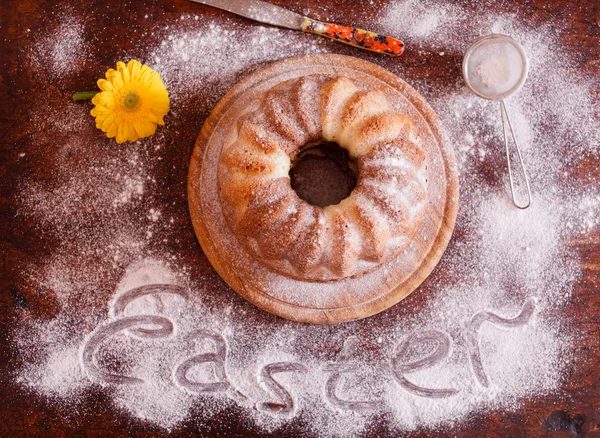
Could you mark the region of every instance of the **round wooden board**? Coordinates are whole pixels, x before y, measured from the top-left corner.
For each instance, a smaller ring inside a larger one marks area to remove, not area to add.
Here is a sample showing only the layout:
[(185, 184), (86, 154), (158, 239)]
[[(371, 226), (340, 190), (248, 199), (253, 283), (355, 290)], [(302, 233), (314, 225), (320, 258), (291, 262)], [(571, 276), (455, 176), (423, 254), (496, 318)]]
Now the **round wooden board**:
[[(447, 246), (453, 231), (458, 207), (459, 185), (454, 157), (441, 122), (422, 96), (400, 78), (383, 68), (361, 59), (339, 55), (312, 55), (279, 61), (258, 70), (237, 84), (217, 105), (207, 119), (199, 135), (191, 158), (188, 180), (188, 201), (194, 229), (205, 254), (222, 278), (239, 294), (262, 309), (288, 319), (310, 323), (341, 323), (367, 317), (387, 309), (402, 300), (418, 287), (436, 266)], [(229, 230), (221, 211), (217, 183), (218, 158), (231, 126), (235, 123), (235, 117), (250, 102), (278, 83), (297, 77), (316, 74), (349, 77), (359, 87), (382, 89), (391, 105), (408, 113), (415, 124), (429, 158), (430, 198), (426, 217), (408, 249), (390, 262), (381, 265), (361, 276), (333, 282), (303, 282), (285, 277), (266, 268), (247, 253)]]

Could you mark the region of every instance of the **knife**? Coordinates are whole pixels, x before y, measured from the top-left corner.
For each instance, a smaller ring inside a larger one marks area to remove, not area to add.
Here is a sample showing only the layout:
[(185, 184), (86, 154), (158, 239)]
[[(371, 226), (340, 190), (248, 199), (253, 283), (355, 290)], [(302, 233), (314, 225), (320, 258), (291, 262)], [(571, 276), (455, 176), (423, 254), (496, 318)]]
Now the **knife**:
[(214, 7), (263, 23), (320, 35), (358, 48), (393, 56), (400, 56), (404, 51), (404, 43), (398, 39), (368, 31), (351, 27), (318, 21), (301, 15), (284, 8), (259, 0), (191, 0), (199, 3)]

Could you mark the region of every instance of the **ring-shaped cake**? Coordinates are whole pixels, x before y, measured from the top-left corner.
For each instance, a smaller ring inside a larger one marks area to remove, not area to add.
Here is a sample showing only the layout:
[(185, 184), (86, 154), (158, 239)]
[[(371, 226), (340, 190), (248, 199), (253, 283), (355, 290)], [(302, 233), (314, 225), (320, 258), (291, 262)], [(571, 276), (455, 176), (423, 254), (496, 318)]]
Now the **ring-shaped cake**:
[[(314, 75), (286, 81), (269, 90), (252, 104), (231, 128), (219, 162), (219, 188), (223, 212), (231, 230), (254, 258), (282, 274), (304, 281), (331, 281), (359, 275), (391, 259), (409, 245), (424, 216), (428, 199), (427, 180), (427, 158), (422, 150), (409, 117), (390, 107), (384, 93), (379, 90), (359, 90), (350, 79), (342, 76)], [(318, 141), (334, 142), (345, 148), (356, 162), (358, 184), (350, 195), (337, 204), (323, 207), (312, 205), (298, 196), (291, 186), (290, 177), (291, 163), (305, 146), (312, 147)]]
[[(293, 320), (317, 323), (342, 322), (367, 316), (391, 306), (409, 294), (432, 270), (446, 247), (454, 225), (458, 198), (458, 181), (453, 158), (440, 122), (422, 97), (399, 78), (382, 68), (358, 59), (336, 55), (316, 55), (281, 61), (260, 70), (237, 85), (215, 108), (203, 127), (191, 160), (188, 186), (190, 209), (197, 236), (206, 255), (222, 277), (240, 294), (263, 309)], [(350, 196), (335, 205), (319, 207), (302, 200), (291, 187), (289, 175), (292, 160), (307, 146), (319, 141), (335, 142), (347, 150), (357, 165), (357, 184)]]

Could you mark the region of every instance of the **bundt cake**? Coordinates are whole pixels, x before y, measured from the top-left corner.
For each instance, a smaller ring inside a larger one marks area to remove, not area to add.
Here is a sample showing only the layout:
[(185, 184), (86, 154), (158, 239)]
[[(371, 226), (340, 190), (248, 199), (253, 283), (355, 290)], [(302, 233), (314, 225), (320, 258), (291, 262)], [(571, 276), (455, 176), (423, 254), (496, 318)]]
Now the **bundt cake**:
[[(410, 118), (391, 107), (382, 91), (357, 88), (354, 82), (344, 76), (312, 75), (285, 81), (264, 92), (261, 97), (250, 104), (231, 126), (219, 159), (218, 178), (219, 195), (223, 214), (230, 229), (242, 246), (259, 262), (282, 275), (305, 281), (324, 282), (359, 276), (396, 256), (410, 244), (425, 215), (428, 201), (428, 161)], [(312, 205), (301, 199), (291, 187), (289, 174), (292, 161), (303, 148), (318, 141), (335, 142), (348, 151), (357, 167), (357, 184), (350, 196), (335, 205), (321, 207)]]
[[(192, 222), (205, 257), (223, 279), (236, 293), (261, 309), (298, 322), (332, 324), (364, 318), (389, 308), (414, 292), (440, 261), (454, 230), (459, 198), (459, 180), (451, 145), (436, 114), (423, 97), (406, 82), (384, 68), (358, 58), (325, 53), (286, 59), (261, 67), (235, 85), (212, 110), (200, 132), (190, 160), (188, 183), (188, 198)], [(222, 292), (222, 283), (206, 282), (206, 287), (213, 293)]]

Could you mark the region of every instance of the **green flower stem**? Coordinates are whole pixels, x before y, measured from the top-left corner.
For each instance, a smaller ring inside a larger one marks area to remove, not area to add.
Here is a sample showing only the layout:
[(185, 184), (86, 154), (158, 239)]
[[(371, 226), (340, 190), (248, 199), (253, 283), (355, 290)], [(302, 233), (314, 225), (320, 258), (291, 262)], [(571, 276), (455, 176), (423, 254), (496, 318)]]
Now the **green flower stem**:
[(76, 92), (72, 97), (73, 101), (86, 100), (91, 100), (94, 96), (100, 92), (101, 91), (85, 91), (83, 92)]

